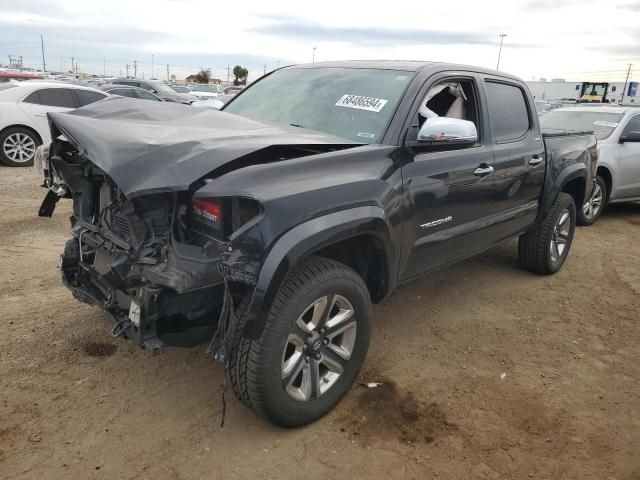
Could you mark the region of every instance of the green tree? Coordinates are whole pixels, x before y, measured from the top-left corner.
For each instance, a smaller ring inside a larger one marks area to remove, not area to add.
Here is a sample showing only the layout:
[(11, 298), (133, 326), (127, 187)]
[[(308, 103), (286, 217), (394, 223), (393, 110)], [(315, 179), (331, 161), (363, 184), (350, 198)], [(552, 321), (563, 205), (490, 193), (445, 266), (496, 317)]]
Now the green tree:
[(210, 71), (205, 69), (201, 69), (199, 73), (195, 75), (195, 79), (197, 83), (208, 84), (210, 79), (211, 75)]
[(249, 70), (239, 65), (236, 65), (233, 70), (234, 78), (234, 82), (233, 80), (234, 85), (238, 86), (239, 85), (246, 85)]

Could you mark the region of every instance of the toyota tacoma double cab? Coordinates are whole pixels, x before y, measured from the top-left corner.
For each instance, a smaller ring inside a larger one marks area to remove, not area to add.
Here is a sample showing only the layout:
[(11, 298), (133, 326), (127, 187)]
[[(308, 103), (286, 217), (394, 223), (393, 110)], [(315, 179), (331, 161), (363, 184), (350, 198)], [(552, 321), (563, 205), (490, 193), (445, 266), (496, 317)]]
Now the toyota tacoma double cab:
[(50, 217), (59, 198), (72, 198), (71, 236), (60, 258), (61, 277), (77, 299), (103, 308), (113, 320), (112, 334), (128, 338), (148, 350), (209, 343), (214, 356), (225, 363), (235, 393), (242, 402), (278, 426), (298, 426), (312, 422), (330, 411), (355, 382), (365, 358), (372, 329), (372, 305), (389, 295), (398, 284), (483, 251), (516, 236), (521, 267), (540, 274), (557, 273), (569, 254), (576, 222), (576, 205), (582, 206), (591, 192), (597, 160), (596, 138), (590, 133), (541, 133), (532, 96), (521, 79), (499, 72), (453, 64), (400, 61), (349, 61), (284, 67), (260, 78), (218, 111), (117, 97), (110, 98), (67, 113), (48, 113), (53, 142), (38, 152), (36, 166), (49, 190), (38, 214)]

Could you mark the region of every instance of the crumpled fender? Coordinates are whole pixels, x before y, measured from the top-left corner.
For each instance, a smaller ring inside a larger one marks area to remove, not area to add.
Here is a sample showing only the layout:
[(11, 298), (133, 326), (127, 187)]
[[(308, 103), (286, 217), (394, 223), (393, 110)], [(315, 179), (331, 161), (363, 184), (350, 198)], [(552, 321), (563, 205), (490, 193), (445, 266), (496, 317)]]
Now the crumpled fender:
[(548, 159), (543, 192), (537, 222), (544, 220), (555, 202), (558, 195), (569, 182), (577, 178), (583, 178), (585, 183), (585, 198), (591, 193), (592, 181), (597, 165), (596, 149), (597, 145), (594, 135), (575, 135), (544, 138)]
[(386, 255), (389, 292), (395, 282), (395, 274), (397, 270), (397, 259), (385, 219), (384, 210), (377, 206), (361, 206), (321, 216), (301, 224), (290, 230), (278, 239), (270, 250), (261, 267), (247, 314), (245, 326), (245, 335), (249, 338), (257, 338), (262, 332), (275, 297), (287, 275), (301, 259), (337, 242), (365, 234), (374, 235), (382, 244)]

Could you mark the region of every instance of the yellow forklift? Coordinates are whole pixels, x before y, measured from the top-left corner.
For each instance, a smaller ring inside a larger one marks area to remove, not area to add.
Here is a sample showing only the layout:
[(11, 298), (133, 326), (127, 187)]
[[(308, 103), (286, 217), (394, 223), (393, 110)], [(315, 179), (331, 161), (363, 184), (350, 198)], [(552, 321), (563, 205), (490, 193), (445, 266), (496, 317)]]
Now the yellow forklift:
[(616, 86), (610, 86), (608, 82), (583, 82), (583, 83), (576, 85), (576, 90), (579, 90), (579, 95), (577, 99), (577, 103), (610, 103), (610, 99), (607, 98), (609, 91), (614, 92), (616, 91)]

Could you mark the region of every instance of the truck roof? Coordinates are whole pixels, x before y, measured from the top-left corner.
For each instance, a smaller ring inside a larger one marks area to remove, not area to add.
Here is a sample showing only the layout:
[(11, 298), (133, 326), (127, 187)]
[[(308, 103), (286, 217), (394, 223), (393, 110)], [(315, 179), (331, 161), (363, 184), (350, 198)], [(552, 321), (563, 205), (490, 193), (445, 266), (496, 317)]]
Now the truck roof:
[(407, 60), (348, 60), (344, 61), (332, 61), (309, 63), (291, 66), (294, 68), (361, 68), (399, 70), (415, 72), (422, 70), (432, 70), (436, 71), (447, 70), (457, 71), (456, 70), (476, 72), (498, 76), (522, 82), (520, 78), (506, 73), (490, 69), (480, 67), (442, 62), (427, 61)]

